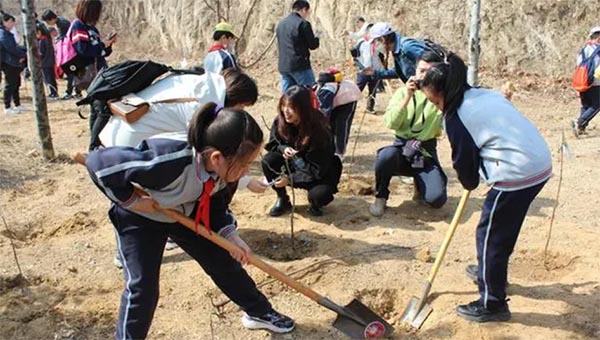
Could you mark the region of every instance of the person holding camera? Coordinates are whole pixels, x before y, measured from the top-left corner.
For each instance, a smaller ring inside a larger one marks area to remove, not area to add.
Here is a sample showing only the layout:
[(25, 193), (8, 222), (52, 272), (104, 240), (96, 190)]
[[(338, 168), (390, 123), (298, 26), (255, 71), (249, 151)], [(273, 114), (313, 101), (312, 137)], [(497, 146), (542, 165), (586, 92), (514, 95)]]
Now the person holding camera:
[(433, 64), (442, 62), (442, 58), (438, 52), (429, 51), (424, 53), (417, 64), (416, 75), (409, 78), (405, 86), (397, 91), (391, 99), (384, 116), (384, 123), (387, 128), (394, 130), (395, 140), (393, 145), (384, 147), (378, 150), (375, 166), (376, 185), (375, 200), (369, 209), (370, 214), (377, 217), (383, 216), (390, 193), (388, 187), (393, 176), (408, 176), (414, 178), (414, 192), (413, 199), (422, 202), (431, 208), (441, 208), (447, 200), (447, 178), (439, 162), (437, 155), (437, 137), (442, 133), (442, 113), (429, 101), (419, 87), (420, 79)]

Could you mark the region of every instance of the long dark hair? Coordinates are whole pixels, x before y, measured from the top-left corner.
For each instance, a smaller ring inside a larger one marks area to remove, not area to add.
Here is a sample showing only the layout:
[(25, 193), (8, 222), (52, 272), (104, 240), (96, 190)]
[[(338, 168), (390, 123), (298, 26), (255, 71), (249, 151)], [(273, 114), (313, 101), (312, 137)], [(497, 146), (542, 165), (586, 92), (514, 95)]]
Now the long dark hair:
[(216, 150), (220, 151), (224, 157), (234, 163), (243, 161), (257, 149), (261, 147), (263, 140), (263, 133), (258, 124), (250, 114), (243, 110), (239, 110), (227, 108), (223, 109), (217, 111), (217, 104), (211, 102), (202, 106), (196, 113), (190, 122), (188, 133), (188, 143), (199, 153)]
[(427, 72), (421, 83), (421, 87), (427, 87), (444, 97), (444, 105), (443, 114), (446, 116), (454, 115), (462, 103), (464, 98), (464, 93), (472, 87), (467, 82), (467, 68), (464, 62), (460, 57), (450, 51), (445, 60), (432, 66)]
[(226, 88), (224, 107), (231, 107), (240, 104), (254, 105), (256, 103), (258, 96), (258, 89), (255, 81), (249, 76), (240, 70), (232, 68), (227, 68), (220, 73), (224, 77)]
[[(280, 136), (300, 151), (315, 146), (322, 145), (323, 141), (330, 137), (329, 125), (321, 112), (314, 107), (314, 92), (309, 88), (298, 86), (292, 86), (281, 96), (278, 106), (278, 123), (277, 130)], [(290, 106), (297, 113), (300, 118), (299, 126), (295, 126), (286, 122), (283, 111), (285, 105)]]

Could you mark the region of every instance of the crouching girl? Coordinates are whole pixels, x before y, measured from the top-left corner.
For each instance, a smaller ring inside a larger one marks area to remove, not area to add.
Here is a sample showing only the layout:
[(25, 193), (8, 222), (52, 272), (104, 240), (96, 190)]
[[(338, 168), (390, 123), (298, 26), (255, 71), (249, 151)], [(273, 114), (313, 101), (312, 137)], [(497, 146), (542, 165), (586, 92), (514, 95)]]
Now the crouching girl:
[[(117, 231), (118, 250), (122, 258), (126, 283), (121, 299), (117, 327), (117, 339), (141, 339), (147, 335), (159, 297), (159, 276), (164, 247), (168, 237), (172, 239), (201, 266), (225, 295), (242, 308), (244, 315), (241, 322), (249, 329), (260, 328), (282, 333), (291, 331), (295, 325), (292, 319), (275, 311), (240, 264), (246, 262), (249, 248), (236, 232), (237, 222), (228, 208), (227, 182), (235, 182), (248, 171), (248, 167), (257, 156), (262, 144), (263, 134), (255, 120), (245, 110), (223, 109), (217, 112), (217, 104), (209, 103), (202, 107), (192, 120), (188, 132), (158, 135), (143, 141), (138, 147), (112, 147), (91, 152), (85, 163), (94, 183), (113, 203), (108, 215)], [(231, 254), (155, 210), (157, 204), (161, 207), (173, 209), (202, 222), (206, 227), (241, 247), (245, 252)], [(140, 195), (134, 184), (145, 193)], [(200, 208), (198, 202), (209, 206)]]
[[(289, 184), (308, 191), (309, 213), (315, 216), (323, 215), (322, 208), (333, 201), (341, 175), (342, 165), (339, 157), (334, 154), (335, 150), (333, 139), (328, 123), (320, 112), (313, 106), (316, 100), (311, 89), (294, 86), (288, 89), (279, 101), (278, 115), (275, 119), (271, 128), (270, 140), (266, 146), (268, 152), (261, 161), (264, 174), (268, 181), (276, 180), (274, 187), (278, 197), (276, 202), (270, 211), (270, 216), (279, 216), (291, 209), (291, 203), (284, 187)], [(288, 167), (291, 173), (287, 173)]]

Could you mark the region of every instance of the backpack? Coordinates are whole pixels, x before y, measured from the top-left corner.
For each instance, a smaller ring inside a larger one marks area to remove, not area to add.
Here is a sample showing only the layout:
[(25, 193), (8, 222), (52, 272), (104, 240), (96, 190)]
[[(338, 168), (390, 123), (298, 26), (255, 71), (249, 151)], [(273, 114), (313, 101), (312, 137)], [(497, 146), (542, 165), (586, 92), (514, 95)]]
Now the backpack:
[(574, 73), (572, 81), (572, 86), (576, 91), (581, 92), (585, 92), (589, 90), (591, 86), (594, 81), (594, 72), (596, 68), (595, 61), (595, 57), (600, 54), (600, 46), (598, 46), (587, 59), (585, 56), (585, 47), (581, 49), (580, 54), (582, 60), (577, 66)]
[[(131, 93), (139, 92), (149, 86), (159, 77), (168, 72), (183, 74), (204, 74), (203, 70), (177, 70), (163, 64), (156, 63), (150, 60), (144, 61), (128, 60), (109, 67), (102, 68), (96, 75), (87, 89), (87, 96), (75, 103), (78, 106), (89, 104), (91, 108), (90, 121), (90, 125), (91, 129), (90, 134), (90, 151), (101, 146), (99, 138), (100, 133), (109, 120), (112, 114), (107, 105), (109, 100), (118, 99)], [(83, 120), (84, 118), (79, 111), (79, 115)]]
[(72, 27), (76, 20), (74, 20), (64, 38), (57, 40), (55, 51), (55, 59), (56, 65), (58, 65), (65, 74), (80, 74), (91, 61), (85, 58), (79, 57), (73, 45), (71, 35)]
[(109, 67), (104, 67), (99, 71), (91, 82), (87, 89), (87, 96), (77, 102), (77, 106), (91, 104), (93, 100), (107, 100), (120, 98), (130, 93), (138, 92), (152, 84), (154, 80), (172, 69), (167, 65), (156, 63), (150, 60), (144, 61), (128, 60)]

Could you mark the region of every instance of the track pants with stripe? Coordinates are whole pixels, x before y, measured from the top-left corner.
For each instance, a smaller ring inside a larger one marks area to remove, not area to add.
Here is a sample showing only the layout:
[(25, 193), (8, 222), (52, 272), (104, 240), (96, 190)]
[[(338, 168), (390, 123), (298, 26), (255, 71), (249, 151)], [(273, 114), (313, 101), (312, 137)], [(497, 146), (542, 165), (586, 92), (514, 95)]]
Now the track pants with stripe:
[[(228, 252), (177, 223), (164, 223), (153, 221), (132, 213), (114, 204), (109, 212), (109, 216), (117, 232), (117, 247), (122, 259), (126, 284), (121, 299), (116, 331), (116, 339), (144, 339), (147, 335), (159, 297), (159, 282), (160, 270), (165, 244), (168, 236), (174, 241), (202, 267), (224, 294), (251, 316), (261, 316), (273, 309), (266, 298), (256, 287), (255, 283), (239, 263), (232, 258)], [(198, 294), (197, 290), (191, 293)], [(199, 274), (189, 273), (194, 276)]]
[(334, 136), (335, 150), (335, 154), (343, 158), (345, 154), (349, 138), (352, 123), (355, 113), (357, 105), (357, 102), (352, 102), (337, 107), (332, 110), (330, 118), (330, 124), (331, 130)]
[(482, 213), (476, 232), (476, 239), (478, 262), (478, 282), (480, 299), (486, 308), (492, 310), (505, 304), (506, 296), (507, 269), (510, 255), (512, 254), (515, 245), (521, 228), (531, 203), (541, 190), (546, 182), (537, 185), (516, 191), (500, 191), (492, 188), (488, 193), (484, 202)]

